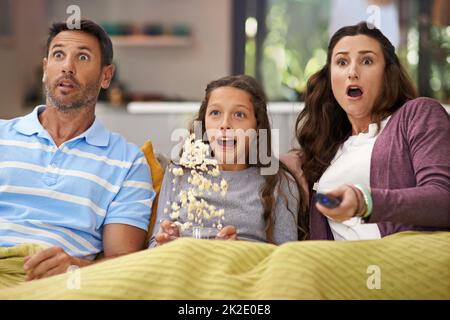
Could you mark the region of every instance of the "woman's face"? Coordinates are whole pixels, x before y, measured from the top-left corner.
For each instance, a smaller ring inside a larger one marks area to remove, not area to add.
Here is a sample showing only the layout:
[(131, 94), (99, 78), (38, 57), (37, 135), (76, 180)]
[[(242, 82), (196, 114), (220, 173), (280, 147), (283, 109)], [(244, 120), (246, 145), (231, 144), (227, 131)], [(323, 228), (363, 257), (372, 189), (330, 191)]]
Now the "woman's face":
[(373, 38), (363, 35), (357, 35), (355, 36), (347, 36), (338, 41), (333, 50), (331, 60), (331, 81), (334, 97), (347, 114), (350, 120), (370, 122), (373, 108), (375, 101), (381, 93), (385, 66), (385, 62), (382, 50), (380, 44)]
[(221, 87), (213, 90), (210, 94), (205, 117), (205, 127), (207, 131), (208, 139), (215, 156), (221, 165), (222, 170), (239, 170), (247, 167), (246, 162), (248, 158), (250, 138), (253, 132), (256, 134), (257, 123), (251, 96), (246, 91), (232, 87)]

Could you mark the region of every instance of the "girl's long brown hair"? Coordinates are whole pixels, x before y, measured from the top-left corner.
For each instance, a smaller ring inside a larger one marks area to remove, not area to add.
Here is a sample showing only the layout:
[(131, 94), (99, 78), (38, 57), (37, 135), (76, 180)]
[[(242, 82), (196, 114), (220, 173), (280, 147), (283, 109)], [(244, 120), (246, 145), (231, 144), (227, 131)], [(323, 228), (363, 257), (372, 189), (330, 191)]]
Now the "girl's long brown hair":
[(362, 22), (356, 25), (341, 28), (334, 34), (329, 42), (326, 65), (319, 71), (310, 77), (307, 84), (305, 99), (305, 107), (300, 113), (296, 121), (296, 136), (301, 149), (303, 169), (307, 179), (310, 191), (314, 184), (322, 175), (335, 155), (339, 147), (351, 133), (352, 128), (347, 116), (334, 97), (331, 86), (330, 66), (332, 53), (335, 46), (342, 38), (348, 36), (365, 35), (374, 39), (380, 44), (385, 62), (385, 66), (382, 91), (374, 103), (372, 111), (372, 119), (380, 128), (380, 122), (398, 109), (407, 101), (417, 97), (414, 87), (406, 72), (400, 63), (394, 48), (388, 39), (376, 27), (368, 26), (366, 22)]
[[(206, 136), (205, 120), (208, 103), (211, 93), (216, 89), (222, 87), (233, 87), (247, 92), (251, 97), (257, 124), (256, 132), (260, 129), (266, 129), (269, 134), (267, 134), (267, 146), (268, 154), (271, 158), (271, 162), (275, 161), (279, 161), (279, 169), (277, 173), (272, 175), (264, 175), (265, 182), (259, 192), (264, 210), (264, 219), (266, 223), (265, 231), (268, 242), (273, 243), (274, 212), (276, 200), (275, 197), (275, 189), (277, 186), (277, 193), (285, 202), (288, 210), (294, 215), (298, 216), (298, 235), (300, 240), (306, 239), (308, 235), (309, 224), (308, 215), (305, 209), (304, 202), (303, 192), (300, 186), (296, 180), (299, 195), (298, 204), (298, 212), (294, 212), (289, 208), (286, 196), (281, 189), (281, 182), (284, 178), (290, 193), (293, 195), (288, 179), (287, 172), (294, 176), (286, 166), (272, 155), (270, 125), (267, 110), (267, 99), (263, 89), (255, 79), (246, 75), (238, 75), (234, 76), (228, 76), (211, 82), (206, 86), (205, 95), (198, 113), (194, 120), (202, 122), (202, 137)], [(270, 167), (270, 163), (265, 165), (260, 162), (260, 158), (258, 153), (256, 164), (249, 164), (250, 166), (263, 167)], [(257, 149), (259, 153), (259, 135), (257, 135)], [(193, 125), (190, 132), (194, 132)], [(208, 143), (208, 141), (203, 142)]]

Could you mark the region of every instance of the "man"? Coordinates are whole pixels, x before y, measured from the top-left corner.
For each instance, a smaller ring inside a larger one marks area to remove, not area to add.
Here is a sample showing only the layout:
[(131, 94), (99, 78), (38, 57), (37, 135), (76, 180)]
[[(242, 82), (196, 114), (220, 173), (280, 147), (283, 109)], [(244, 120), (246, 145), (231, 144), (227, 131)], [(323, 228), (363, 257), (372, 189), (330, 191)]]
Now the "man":
[(89, 20), (81, 20), (81, 30), (69, 30), (64, 22), (52, 25), (47, 43), (47, 57), (43, 59), (44, 82), (46, 93), (46, 105), (37, 106), (31, 114), (7, 121), (0, 121), (0, 247), (10, 247), (23, 243), (36, 243), (47, 247), (43, 251), (25, 258), (24, 265), (27, 281), (65, 272), (72, 265), (82, 267), (93, 263), (96, 254), (103, 251), (106, 259), (143, 249), (154, 193), (152, 188), (149, 168), (143, 155), (136, 146), (127, 143), (121, 136), (107, 131), (95, 117), (95, 106), (100, 89), (108, 87), (114, 73), (112, 42), (101, 27)]

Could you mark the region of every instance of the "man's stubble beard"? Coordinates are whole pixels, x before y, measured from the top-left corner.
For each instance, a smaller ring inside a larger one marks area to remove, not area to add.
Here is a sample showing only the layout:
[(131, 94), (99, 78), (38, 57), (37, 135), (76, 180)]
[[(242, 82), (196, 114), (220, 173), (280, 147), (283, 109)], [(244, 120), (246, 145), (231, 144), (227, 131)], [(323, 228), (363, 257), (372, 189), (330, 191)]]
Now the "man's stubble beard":
[(57, 87), (52, 87), (46, 78), (44, 82), (45, 89), (47, 102), (61, 112), (66, 113), (78, 112), (85, 108), (94, 107), (97, 101), (100, 86), (96, 85), (99, 81), (95, 83), (90, 83), (86, 85), (85, 90), (80, 89), (80, 94), (75, 97), (73, 101), (68, 102), (64, 102), (60, 99), (58, 99), (55, 93)]

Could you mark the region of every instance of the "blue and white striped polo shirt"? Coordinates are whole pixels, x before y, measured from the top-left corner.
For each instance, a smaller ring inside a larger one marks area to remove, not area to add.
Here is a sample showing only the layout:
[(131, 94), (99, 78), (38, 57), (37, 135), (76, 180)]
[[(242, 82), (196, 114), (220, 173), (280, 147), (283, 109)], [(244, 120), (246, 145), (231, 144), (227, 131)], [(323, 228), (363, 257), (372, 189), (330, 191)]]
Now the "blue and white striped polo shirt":
[(117, 223), (131, 225), (147, 231), (154, 193), (151, 182), (150, 170), (143, 154), (136, 146), (126, 142), (120, 135), (107, 131), (97, 119), (86, 132), (56, 147), (49, 133), (42, 127), (37, 114), (44, 110), (46, 106), (37, 106), (33, 112), (23, 117), (10, 120), (0, 120), (0, 247), (13, 246), (20, 243), (36, 243), (44, 245), (62, 247), (69, 255), (90, 259), (103, 250), (102, 233), (104, 224)]

